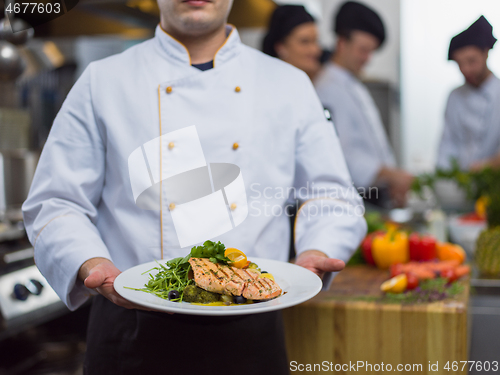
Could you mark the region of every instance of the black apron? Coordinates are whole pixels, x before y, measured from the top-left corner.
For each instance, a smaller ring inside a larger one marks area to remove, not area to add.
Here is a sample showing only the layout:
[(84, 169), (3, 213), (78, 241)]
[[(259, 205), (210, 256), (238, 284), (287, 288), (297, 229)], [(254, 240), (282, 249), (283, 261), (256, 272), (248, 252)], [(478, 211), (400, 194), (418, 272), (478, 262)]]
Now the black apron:
[(289, 374), (284, 338), (282, 317), (280, 311), (258, 314), (223, 317), (199, 316), (161, 313), (121, 308), (100, 295), (94, 298), (90, 314), (87, 337), (87, 350), (84, 366), (84, 375), (169, 374), (232, 374), (245, 375), (265, 374), (282, 375)]

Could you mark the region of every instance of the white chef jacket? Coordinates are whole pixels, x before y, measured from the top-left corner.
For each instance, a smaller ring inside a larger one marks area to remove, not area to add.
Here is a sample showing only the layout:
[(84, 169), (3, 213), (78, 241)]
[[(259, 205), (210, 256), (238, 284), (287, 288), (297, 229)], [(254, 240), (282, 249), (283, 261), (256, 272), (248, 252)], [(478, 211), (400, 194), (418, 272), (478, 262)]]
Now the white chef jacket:
[(316, 90), (322, 103), (330, 112), (339, 137), (349, 170), (355, 185), (359, 188), (369, 188), (375, 180), (379, 171), (383, 166), (392, 167), (396, 165), (392, 149), (388, 141), (379, 112), (365, 85), (360, 82), (358, 78), (346, 69), (332, 62), (328, 62), (315, 81)]
[[(235, 27), (215, 56), (213, 70), (201, 71), (190, 65), (190, 57), (185, 47), (158, 27), (154, 38), (131, 48), (122, 53), (90, 64), (71, 90), (55, 120), (39, 162), (28, 198), (23, 207), (25, 224), (30, 241), (34, 244), (36, 264), (69, 309), (75, 309), (85, 301), (90, 292), (76, 276), (80, 267), (89, 258), (100, 257), (109, 259), (121, 270), (162, 257), (166, 259), (187, 255), (191, 247), (181, 248), (173, 225), (168, 195), (162, 194), (159, 210), (146, 210), (136, 206), (129, 176), (128, 158), (137, 148), (162, 135), (195, 125), (206, 161), (235, 164), (240, 168), (246, 188), (249, 211), (245, 220), (231, 231), (212, 239), (242, 250), (249, 256), (287, 261), (289, 245), (289, 218), (282, 213), (292, 187), (307, 201), (302, 207), (295, 223), (295, 244), (298, 253), (311, 249), (323, 251), (331, 257), (348, 260), (367, 231), (363, 216), (351, 213), (354, 206), (363, 208), (359, 195), (353, 194), (352, 184), (338, 140), (331, 125), (324, 117), (322, 106), (308, 77), (296, 68), (242, 44)], [(173, 165), (169, 151), (175, 151), (177, 165), (190, 162), (190, 148), (179, 142), (159, 150), (165, 168)]]
[(492, 73), (483, 84), (477, 88), (466, 83), (451, 92), (447, 104), (445, 114), (445, 124), (439, 148), (437, 167), (444, 169), (450, 168), (452, 159), (456, 159), (462, 169), (468, 169), (472, 163), (494, 156), (500, 151), (500, 80)]

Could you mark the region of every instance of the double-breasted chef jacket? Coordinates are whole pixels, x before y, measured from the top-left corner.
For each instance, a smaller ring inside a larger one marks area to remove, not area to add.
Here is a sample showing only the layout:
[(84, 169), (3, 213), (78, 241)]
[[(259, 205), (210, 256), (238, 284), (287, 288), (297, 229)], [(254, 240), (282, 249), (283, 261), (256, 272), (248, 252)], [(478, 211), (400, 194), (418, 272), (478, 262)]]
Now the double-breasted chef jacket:
[[(138, 207), (132, 190), (129, 159), (134, 150), (161, 136), (194, 126), (207, 163), (231, 163), (240, 168), (246, 191), (248, 215), (240, 225), (213, 239), (242, 250), (249, 256), (288, 261), (290, 222), (283, 209), (293, 188), (300, 191), (300, 198), (305, 202), (297, 216), (295, 227), (295, 242), (297, 253), (312, 249), (323, 251), (331, 257), (347, 261), (365, 234), (366, 224), (359, 209), (363, 205), (359, 195), (353, 194), (352, 183), (338, 139), (331, 125), (324, 117), (322, 106), (308, 77), (296, 68), (242, 44), (235, 28), (227, 25), (229, 36), (214, 58), (214, 68), (204, 72), (191, 66), (187, 49), (158, 26), (154, 37), (119, 54), (90, 64), (73, 87), (55, 120), (39, 162), (28, 198), (23, 207), (26, 230), (35, 250), (35, 263), (70, 310), (83, 304), (90, 292), (77, 277), (78, 270), (86, 260), (96, 257), (108, 258), (122, 271), (138, 264), (162, 258), (168, 259), (188, 254), (191, 247), (181, 248), (170, 213), (176, 209), (160, 184), (160, 203), (157, 210)], [(190, 142), (175, 140), (158, 143), (157, 162), (163, 173), (174, 164), (182, 170), (183, 163), (190, 163)]]
[(456, 160), (462, 169), (467, 169), (474, 163), (491, 157), (500, 152), (500, 80), (492, 73), (481, 86), (476, 88), (467, 83), (453, 90), (449, 96), (445, 113), (445, 123), (439, 148), (437, 167), (443, 169), (450, 169), (452, 160)]
[(374, 184), (379, 171), (383, 167), (396, 167), (395, 158), (384, 129), (380, 114), (373, 99), (365, 85), (353, 74), (346, 69), (332, 62), (328, 62), (315, 81), (315, 86), (320, 99), (324, 105), (330, 112), (340, 140), (350, 173), (356, 187), (367, 189)]

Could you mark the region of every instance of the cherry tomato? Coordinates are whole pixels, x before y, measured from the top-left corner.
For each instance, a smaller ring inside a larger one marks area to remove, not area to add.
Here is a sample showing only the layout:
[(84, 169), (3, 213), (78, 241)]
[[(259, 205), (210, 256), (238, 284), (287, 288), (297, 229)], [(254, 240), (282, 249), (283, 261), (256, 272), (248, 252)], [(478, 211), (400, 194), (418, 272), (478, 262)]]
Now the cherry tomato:
[(419, 285), (419, 281), (417, 277), (412, 273), (406, 273), (407, 277), (407, 290), (411, 290), (417, 288)]
[(452, 270), (450, 267), (450, 269), (446, 269), (441, 271), (440, 274), (441, 277), (447, 279), (449, 284), (450, 283), (454, 281), (457, 280), (457, 275), (453, 268)]
[(417, 261), (427, 261), (432, 260), (436, 258), (436, 240), (433, 236), (427, 235), (422, 235), (415, 232), (410, 235), (409, 240), (409, 248), (410, 260)]
[(390, 266), (390, 277), (392, 278), (398, 275), (403, 273), (402, 266), (402, 264), (401, 263), (397, 263)]

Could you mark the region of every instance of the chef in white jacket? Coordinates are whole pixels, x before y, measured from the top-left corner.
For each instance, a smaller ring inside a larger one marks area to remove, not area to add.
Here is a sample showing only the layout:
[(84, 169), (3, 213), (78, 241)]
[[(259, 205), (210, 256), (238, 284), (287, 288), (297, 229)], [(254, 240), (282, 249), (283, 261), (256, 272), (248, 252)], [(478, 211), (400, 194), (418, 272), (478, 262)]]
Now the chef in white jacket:
[(315, 87), (322, 103), (330, 112), (339, 137), (354, 184), (368, 197), (372, 187), (387, 187), (393, 202), (397, 205), (404, 204), (406, 194), (414, 177), (397, 167), (393, 152), (386, 135), (379, 111), (367, 88), (359, 79), (362, 70), (370, 60), (372, 55), (384, 42), (386, 36), (383, 22), (375, 11), (361, 3), (350, 1), (341, 6), (335, 16), (334, 31), (337, 36), (336, 48), (331, 58), (315, 80)]
[(496, 39), (493, 35), (491, 26), (483, 15), (467, 29), (454, 37), (450, 43), (448, 59), (456, 61), (465, 79), (465, 83), (451, 92), (447, 103), (445, 115), (445, 124), (439, 149), (437, 167), (444, 169), (450, 168), (454, 158), (462, 169), (479, 169), (487, 166), (500, 167), (500, 81), (489, 69), (487, 63), (489, 51), (494, 46)]
[[(331, 272), (340, 271), (366, 233), (362, 202), (354, 190), (339, 143), (307, 76), (296, 68), (242, 44), (235, 28), (226, 23), (232, 0), (195, 1), (160, 0), (161, 20), (154, 38), (116, 55), (90, 64), (73, 87), (56, 118), (43, 151), (28, 198), (23, 207), (26, 229), (35, 249), (35, 263), (71, 311), (82, 305), (93, 291), (97, 291), (90, 317), (85, 365), (86, 374), (188, 373), (288, 373), (280, 315), (276, 312), (232, 317), (204, 317), (143, 311), (117, 294), (112, 283), (119, 273), (141, 263), (187, 255), (195, 241), (211, 239), (245, 251), (246, 255), (288, 261), (289, 221), (283, 211), (288, 198), (295, 191), (303, 203), (295, 224), (296, 263), (324, 276), (325, 288), (331, 279)], [(194, 175), (193, 191), (186, 192), (170, 182)], [(217, 236), (202, 238), (207, 227)], [(203, 179), (211, 173), (213, 182)]]

